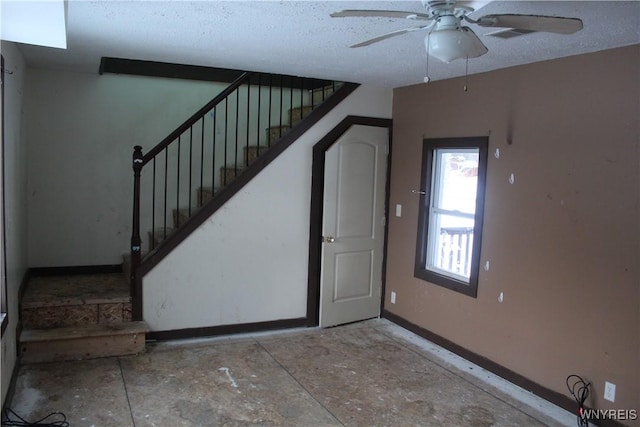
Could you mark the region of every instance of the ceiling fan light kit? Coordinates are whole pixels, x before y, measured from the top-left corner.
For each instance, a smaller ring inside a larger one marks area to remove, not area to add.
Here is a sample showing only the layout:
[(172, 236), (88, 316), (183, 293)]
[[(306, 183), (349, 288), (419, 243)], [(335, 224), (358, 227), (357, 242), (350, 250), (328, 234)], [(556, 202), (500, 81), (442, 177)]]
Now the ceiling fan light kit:
[(424, 41), (426, 50), (428, 55), (447, 63), (459, 59), (466, 59), (478, 57), (487, 53), (488, 49), (471, 28), (461, 25), (462, 21), (482, 27), (496, 27), (509, 28), (516, 31), (521, 30), (521, 34), (532, 32), (550, 32), (560, 34), (572, 34), (583, 28), (582, 20), (575, 18), (571, 18), (536, 15), (496, 14), (488, 15), (473, 19), (467, 15), (475, 10), (459, 1), (451, 0), (438, 0), (432, 1), (422, 0), (427, 13), (420, 13), (404, 11), (370, 10), (348, 10), (332, 13), (331, 16), (336, 18), (351, 17), (374, 17), (403, 18), (409, 20), (419, 20), (434, 21), (430, 24), (395, 31), (350, 46), (356, 48), (366, 46), (413, 31), (430, 30)]
[(467, 34), (459, 30), (445, 30), (432, 33), (425, 38), (425, 47), (428, 51), (430, 56), (440, 60), (440, 61), (448, 63), (454, 60), (465, 58), (467, 57), (466, 52), (470, 42), (468, 39)]

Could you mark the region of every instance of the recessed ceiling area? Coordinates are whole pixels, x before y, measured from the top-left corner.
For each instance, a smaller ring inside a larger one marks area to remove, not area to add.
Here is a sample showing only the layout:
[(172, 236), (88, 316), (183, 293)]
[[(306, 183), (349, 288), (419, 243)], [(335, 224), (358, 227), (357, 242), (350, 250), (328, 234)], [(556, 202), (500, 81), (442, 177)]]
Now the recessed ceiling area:
[(65, 4), (63, 0), (33, 1), (26, 1), (6, 0), (0, 3), (0, 39), (10, 41), (64, 49), (66, 45)]
[[(415, 31), (362, 48), (348, 48), (353, 44), (389, 32), (420, 25), (417, 21), (387, 18), (330, 18), (330, 13), (345, 9), (381, 9), (425, 12), (421, 1), (92, 1), (70, 0), (67, 5), (67, 50), (28, 45), (20, 45), (29, 66), (98, 73), (101, 56), (276, 73), (348, 81), (387, 87), (398, 87), (422, 82), (427, 72), (427, 58), (424, 43), (427, 31)], [(585, 28), (572, 35), (533, 33), (507, 39), (485, 35), (497, 30), (466, 23), (478, 35), (490, 52), (467, 62), (459, 60), (446, 64), (432, 58), (428, 62), (428, 74), (433, 81), (464, 75), (466, 69), (471, 74), (517, 65), (640, 43), (640, 1), (497, 1), (488, 3), (470, 15), (473, 19), (483, 15), (508, 13), (562, 16), (582, 19)]]

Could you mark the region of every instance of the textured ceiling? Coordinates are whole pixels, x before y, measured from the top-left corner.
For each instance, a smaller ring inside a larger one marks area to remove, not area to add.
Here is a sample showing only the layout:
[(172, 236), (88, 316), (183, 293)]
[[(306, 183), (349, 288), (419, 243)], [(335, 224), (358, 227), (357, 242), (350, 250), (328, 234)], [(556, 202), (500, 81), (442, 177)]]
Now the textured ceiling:
[[(187, 64), (325, 78), (391, 87), (403, 86), (423, 82), (427, 61), (423, 41), (426, 31), (413, 32), (366, 47), (351, 50), (348, 46), (380, 34), (416, 25), (416, 21), (384, 18), (330, 18), (329, 13), (344, 9), (388, 9), (424, 12), (421, 1), (99, 1), (69, 0), (67, 14), (67, 50), (25, 45), (20, 46), (30, 66), (97, 73), (101, 56)], [(640, 43), (640, 2), (598, 1), (502, 1), (488, 3), (470, 16), (477, 18), (485, 14), (504, 13), (538, 14), (582, 18), (585, 28), (572, 36), (536, 33), (506, 40), (484, 35), (497, 30), (468, 24), (480, 37), (489, 49), (489, 54), (468, 61), (469, 74), (560, 57)], [(429, 62), (429, 75), (434, 81), (465, 74), (465, 61), (459, 60), (446, 65), (432, 58)]]

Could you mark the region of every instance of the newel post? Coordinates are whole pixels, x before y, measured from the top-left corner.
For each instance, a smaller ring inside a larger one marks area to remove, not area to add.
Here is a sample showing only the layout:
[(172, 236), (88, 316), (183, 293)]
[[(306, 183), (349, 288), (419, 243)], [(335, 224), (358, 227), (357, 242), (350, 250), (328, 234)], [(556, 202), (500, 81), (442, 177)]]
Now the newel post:
[(131, 243), (131, 263), (130, 278), (131, 294), (133, 297), (137, 297), (136, 292), (136, 272), (141, 262), (141, 247), (140, 224), (140, 178), (143, 161), (142, 146), (135, 146), (133, 154), (134, 187), (133, 202), (133, 217)]

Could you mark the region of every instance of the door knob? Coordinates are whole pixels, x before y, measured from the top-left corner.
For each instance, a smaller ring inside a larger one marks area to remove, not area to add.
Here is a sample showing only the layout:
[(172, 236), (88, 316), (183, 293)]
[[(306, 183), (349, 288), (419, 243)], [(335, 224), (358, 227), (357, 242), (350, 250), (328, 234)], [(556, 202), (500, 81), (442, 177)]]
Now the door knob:
[(332, 236), (326, 236), (328, 237), (323, 237), (324, 242), (330, 243), (334, 243), (335, 242), (335, 238)]

